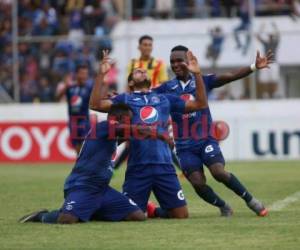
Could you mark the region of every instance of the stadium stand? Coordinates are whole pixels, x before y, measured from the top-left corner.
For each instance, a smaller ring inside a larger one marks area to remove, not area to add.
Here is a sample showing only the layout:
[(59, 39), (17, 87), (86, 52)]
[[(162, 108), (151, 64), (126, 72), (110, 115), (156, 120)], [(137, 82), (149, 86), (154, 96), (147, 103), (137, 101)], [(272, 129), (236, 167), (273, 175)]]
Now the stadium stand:
[[(126, 19), (130, 20), (151, 19), (214, 18), (224, 17), (233, 18), (239, 14), (245, 1), (220, 1), (214, 0), (210, 1), (200, 0), (189, 1), (179, 0), (156, 0), (132, 1), (131, 9), (124, 5), (125, 1), (119, 0), (104, 0), (94, 1), (72, 0), (63, 1), (53, 0), (20, 0), (18, 4), (18, 31), (19, 41), (18, 46), (20, 102), (53, 102), (56, 86), (65, 76), (73, 72), (77, 64), (86, 64), (90, 67), (91, 76), (95, 73), (97, 61), (100, 57), (99, 51), (105, 48), (110, 50), (114, 49), (111, 37), (111, 32), (119, 21)], [(0, 101), (6, 101), (14, 99), (12, 42), (12, 0), (1, 0), (0, 6)], [(259, 16), (270, 15), (289, 15), (293, 18), (298, 18), (299, 2), (288, 0), (256, 0), (255, 14)], [(117, 71), (112, 73), (114, 85)]]

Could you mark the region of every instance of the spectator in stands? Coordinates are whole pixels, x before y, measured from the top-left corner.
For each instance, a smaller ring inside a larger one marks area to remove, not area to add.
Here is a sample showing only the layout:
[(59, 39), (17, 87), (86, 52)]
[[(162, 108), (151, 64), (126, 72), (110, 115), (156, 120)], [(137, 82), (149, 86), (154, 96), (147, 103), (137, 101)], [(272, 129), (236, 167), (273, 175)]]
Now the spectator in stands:
[(87, 65), (89, 69), (89, 72), (94, 72), (96, 68), (97, 63), (94, 50), (93, 51), (92, 45), (91, 45), (87, 44), (89, 45), (84, 45), (83, 47), (79, 49), (78, 54), (77, 52), (75, 63), (76, 61), (76, 66), (79, 65)]
[(32, 78), (31, 80), (29, 75), (25, 73), (21, 73), (20, 82), (20, 101), (23, 102), (31, 102), (35, 101), (37, 96), (38, 90), (37, 86), (38, 86), (37, 82), (34, 80)]
[(220, 17), (221, 15), (221, 11), (220, 0), (211, 0), (211, 16), (214, 17)]
[[(236, 43), (237, 49), (241, 49), (243, 55), (247, 54), (248, 49), (250, 45), (251, 40), (251, 36), (250, 32), (251, 24), (250, 10), (249, 1), (247, 0), (240, 0), (239, 5), (239, 10), (240, 20), (241, 22), (239, 26), (234, 29), (234, 36)], [(245, 37), (246, 40), (244, 44), (242, 44), (239, 36), (241, 31), (245, 33), (246, 39)]]
[(212, 65), (213, 71), (214, 71), (216, 67), (216, 63), (220, 55), (222, 50), (222, 46), (224, 41), (224, 35), (220, 26), (216, 26), (216, 27), (210, 30), (211, 42), (207, 49), (206, 56), (207, 59), (211, 59), (212, 61)]
[(262, 43), (264, 50), (265, 55), (268, 51), (272, 51), (274, 55), (273, 58), (274, 62), (270, 68), (269, 70), (265, 70), (259, 71), (259, 84), (261, 89), (260, 93), (260, 97), (265, 98), (272, 98), (276, 97), (277, 92), (280, 79), (280, 69), (278, 63), (276, 62), (277, 54), (277, 50), (279, 45), (280, 39), (280, 34), (277, 26), (274, 22), (272, 23), (271, 24), (273, 29), (272, 32), (268, 34), (267, 38), (263, 37), (262, 33), (263, 34), (265, 26), (264, 23), (261, 27), (257, 35), (256, 36), (258, 40)]
[(144, 17), (148, 17), (152, 15), (153, 13), (153, 12), (155, 5), (155, 0), (143, 0), (143, 4), (142, 15)]
[(41, 77), (40, 81), (39, 82), (39, 88), (38, 95), (40, 102), (52, 102), (54, 98), (54, 89), (52, 85), (50, 84), (49, 79), (48, 77)]
[(39, 47), (38, 62), (39, 68), (41, 75), (48, 73), (50, 72), (48, 72), (51, 67), (53, 59), (53, 43), (49, 42), (42, 42)]
[(235, 9), (237, 8), (237, 4), (235, 0), (222, 0), (221, 2), (225, 9), (225, 16), (228, 17), (233, 17), (235, 13)]
[(58, 81), (60, 79), (66, 74), (70, 72), (73, 72), (75, 68), (74, 62), (68, 58), (68, 55), (66, 51), (61, 49), (58, 49), (55, 54), (53, 61), (52, 70), (51, 70), (53, 74), (54, 80), (54, 81)]
[(207, 4), (205, 0), (195, 0), (194, 3), (194, 17), (203, 18), (207, 18), (209, 13)]

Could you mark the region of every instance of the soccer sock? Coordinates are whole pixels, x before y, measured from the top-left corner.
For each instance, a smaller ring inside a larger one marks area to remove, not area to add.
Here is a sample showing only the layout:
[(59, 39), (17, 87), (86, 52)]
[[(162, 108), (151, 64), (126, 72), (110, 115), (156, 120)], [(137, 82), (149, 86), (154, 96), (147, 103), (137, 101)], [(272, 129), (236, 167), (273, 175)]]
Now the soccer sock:
[(155, 213), (155, 217), (164, 218), (170, 218), (168, 214), (168, 211), (163, 209), (159, 207), (158, 206), (155, 210), (154, 215)]
[(129, 148), (127, 145), (124, 150), (121, 153), (118, 159), (117, 158), (114, 165), (114, 169), (118, 169), (124, 161), (125, 161), (129, 154)]
[(205, 201), (210, 204), (219, 207), (223, 207), (225, 205), (225, 201), (220, 198), (212, 189), (210, 186), (206, 185), (205, 185), (200, 189), (196, 189), (196, 193)]
[(247, 204), (253, 197), (252, 196), (247, 190), (240, 182), (231, 172), (230, 175), (231, 175), (228, 183), (224, 183), (224, 184), (238, 195), (243, 199), (244, 199)]
[(49, 223), (54, 224), (52, 223), (57, 223), (58, 217), (60, 212), (58, 211), (60, 210), (53, 210), (53, 211), (45, 213), (42, 213), (39, 218), (42, 223)]

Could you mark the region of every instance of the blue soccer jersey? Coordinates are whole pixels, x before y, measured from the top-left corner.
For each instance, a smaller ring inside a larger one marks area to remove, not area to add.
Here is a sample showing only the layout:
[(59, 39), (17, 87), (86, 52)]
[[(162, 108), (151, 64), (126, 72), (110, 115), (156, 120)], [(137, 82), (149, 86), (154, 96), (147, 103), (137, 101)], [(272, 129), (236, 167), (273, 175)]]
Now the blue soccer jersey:
[(66, 94), (68, 106), (69, 126), (72, 142), (74, 146), (79, 143), (80, 143), (84, 140), (85, 136), (89, 130), (90, 126), (89, 115), (89, 100), (92, 89), (92, 81), (87, 81), (85, 85), (81, 86), (77, 85), (72, 86), (67, 89)]
[(108, 140), (108, 122), (104, 121), (96, 124), (96, 132), (93, 127), (89, 133), (82, 146), (81, 150), (77, 159), (75, 165), (70, 174), (67, 178), (65, 182), (64, 189), (67, 190), (75, 188), (81, 186), (98, 189), (108, 184), (112, 176), (112, 171), (113, 171), (111, 158), (116, 149), (116, 140)]
[(71, 86), (67, 89), (66, 94), (68, 106), (68, 111), (69, 117), (74, 116), (82, 116), (86, 118), (88, 121), (89, 115), (89, 100), (92, 89), (92, 83), (88, 80), (84, 85), (80, 86), (81, 85), (77, 85)]
[[(144, 93), (140, 92), (135, 92), (131, 94), (126, 93), (119, 95), (112, 99), (114, 103), (124, 103), (129, 105), (133, 111), (132, 124), (157, 125), (157, 131), (161, 133), (167, 133), (169, 115), (173, 112), (183, 113), (185, 108), (185, 102), (178, 97), (171, 95), (162, 95), (151, 92)], [(143, 165), (151, 165), (172, 164), (171, 153), (168, 144), (162, 140), (148, 139), (141, 140), (132, 135), (133, 138), (130, 141), (130, 150), (128, 162), (128, 166)]]
[[(176, 145), (176, 149), (179, 150), (189, 148), (201, 143), (201, 139), (210, 138), (211, 134), (210, 128), (212, 123), (212, 119), (211, 114), (209, 108), (198, 111), (186, 114), (183, 114), (175, 110), (171, 112), (172, 120), (174, 124), (173, 129)], [(159, 87), (153, 90), (157, 93), (169, 94), (177, 96), (186, 101), (195, 99), (196, 85), (194, 76), (190, 75), (189, 81), (184, 88), (182, 86), (179, 80), (175, 78), (163, 84)], [(214, 86), (216, 77), (213, 75), (205, 75), (203, 78), (207, 94)]]

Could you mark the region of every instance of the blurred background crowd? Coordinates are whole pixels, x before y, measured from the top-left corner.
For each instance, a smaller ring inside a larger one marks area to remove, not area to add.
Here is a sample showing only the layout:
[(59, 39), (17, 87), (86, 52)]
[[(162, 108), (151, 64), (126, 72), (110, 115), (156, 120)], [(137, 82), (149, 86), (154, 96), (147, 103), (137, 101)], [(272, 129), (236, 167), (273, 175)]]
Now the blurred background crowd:
[[(110, 33), (114, 26), (122, 19), (137, 20), (144, 18), (196, 18), (233, 17), (240, 16), (242, 20), (249, 17), (249, 9), (244, 0), (134, 0), (127, 6), (123, 0), (31, 0), (19, 0), (18, 5), (18, 33), (19, 39), (18, 46), (19, 56), (18, 60), (19, 64), (20, 102), (55, 102), (55, 92), (59, 83), (74, 73), (77, 65), (87, 64), (92, 78), (97, 68), (97, 62), (100, 58), (102, 49), (113, 49)], [(12, 97), (14, 90), (13, 84), (12, 25), (12, 0), (0, 0), (0, 92)], [(255, 0), (254, 15), (289, 15), (293, 18), (299, 16), (299, 1), (287, 0)], [(222, 31), (218, 27), (210, 32), (213, 41), (207, 52), (207, 58), (217, 58), (220, 45), (222, 41)], [(114, 68), (106, 80), (113, 85), (117, 84), (118, 69)], [(58, 35), (62, 39), (57, 40)]]

